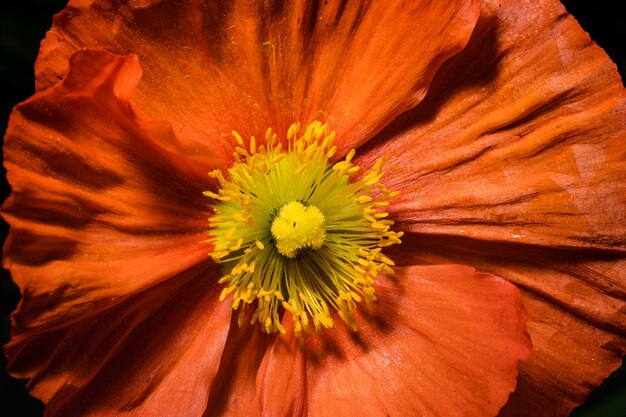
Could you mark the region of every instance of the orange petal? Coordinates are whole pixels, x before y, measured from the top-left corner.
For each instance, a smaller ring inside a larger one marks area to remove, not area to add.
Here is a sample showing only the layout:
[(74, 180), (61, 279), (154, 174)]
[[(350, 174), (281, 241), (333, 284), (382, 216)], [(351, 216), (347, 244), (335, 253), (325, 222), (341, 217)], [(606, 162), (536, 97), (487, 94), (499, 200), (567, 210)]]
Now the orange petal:
[(233, 315), (231, 328), (221, 361), (219, 369), (210, 393), (204, 414), (205, 417), (224, 416), (235, 417), (233, 416), (250, 417), (249, 411), (255, 397), (255, 389), (256, 377), (262, 360), (268, 348), (275, 336), (262, 333), (261, 328), (258, 323), (250, 324), (252, 309), (249, 308), (241, 326), (238, 325), (238, 314)]
[[(359, 331), (355, 333), (345, 325), (339, 323), (337, 329), (306, 338), (304, 349), (307, 416), (376, 416), (380, 415), (407, 416), (417, 415), (438, 416), (495, 416), (515, 387), (518, 361), (528, 358), (531, 346), (525, 330), (526, 314), (521, 304), (519, 290), (494, 275), (478, 273), (465, 265), (399, 268), (396, 278), (379, 280), (377, 287), (378, 300), (370, 313), (358, 313), (356, 318)], [(297, 347), (275, 347), (271, 352), (274, 357), (273, 374), (264, 376), (266, 381), (280, 380), (298, 371)], [(271, 400), (276, 403), (282, 400), (278, 389)], [(300, 376), (294, 378), (297, 387)]]
[(501, 414), (502, 417), (555, 417), (568, 416), (573, 408), (582, 403), (588, 393), (621, 364), (622, 357), (626, 352), (626, 260), (613, 254), (594, 250), (569, 250), (526, 246), (508, 243), (495, 243), (476, 241), (465, 238), (404, 235), (401, 256), (391, 256), (401, 264), (466, 263), (509, 280), (522, 289), (524, 304), (529, 313), (528, 330), (533, 342), (533, 354), (529, 361), (520, 365), (520, 376), (517, 389)]
[(626, 249), (626, 92), (614, 65), (556, 0), (525, 2), (507, 1), (485, 1), (479, 22), (466, 50), (443, 67), (434, 81), (424, 102), (381, 133), (358, 163), (370, 164), (381, 155), (398, 156), (388, 162), (387, 186), (403, 192), (390, 209), (403, 229), (422, 233), (463, 235), (481, 239), (560, 246)]
[(439, 65), (466, 46), (478, 16), (478, 1), (434, 2), (424, 0), (409, 2), (362, 2), (324, 1), (308, 2), (190, 1), (173, 3), (161, 0), (132, 1), (124, 4), (110, 0), (74, 0), (55, 19), (53, 28), (43, 43), (36, 68), (39, 88), (46, 88), (65, 72), (67, 56), (81, 47), (96, 47), (123, 54), (135, 53), (140, 56), (146, 75), (135, 96), (137, 102), (152, 118), (172, 120), (190, 155), (200, 155), (214, 147), (229, 159), (231, 150), (219, 136), (235, 129), (244, 136), (263, 133), (268, 126), (283, 132), (292, 122), (323, 118), (329, 120), (338, 135), (340, 148), (353, 147), (371, 137), (396, 116), (421, 101)]
[(258, 416), (289, 417), (306, 416), (307, 404), (307, 396), (306, 373), (304, 355), (299, 342), (293, 330), (293, 323), (292, 316), (287, 314), (282, 322), (287, 332), (283, 335), (279, 335), (268, 348), (257, 373), (256, 384), (256, 396), (249, 409), (247, 415), (251, 417)]
[(86, 415), (97, 417), (118, 416), (123, 414), (160, 417), (165, 416), (200, 416), (205, 408), (209, 390), (216, 375), (230, 325), (230, 311), (228, 305), (218, 301), (220, 286), (216, 285), (216, 272), (203, 265), (128, 298), (115, 307), (58, 329), (31, 333), (24, 337), (14, 338), (5, 348), (9, 361), (9, 369), (15, 376), (31, 378), (28, 387), (35, 396), (46, 402), (46, 416), (55, 417)]
[[(4, 264), (22, 291), (23, 299), (14, 318), (14, 332), (18, 334), (36, 328), (64, 326), (110, 307), (129, 295), (140, 291), (208, 259), (209, 245), (204, 243), (207, 213), (206, 200), (200, 193), (209, 186), (206, 171), (200, 166), (160, 147), (153, 138), (159, 131), (146, 132), (129, 106), (128, 96), (141, 75), (136, 57), (121, 57), (102, 52), (83, 51), (74, 56), (70, 73), (61, 84), (41, 92), (16, 108), (11, 117), (5, 143), (5, 164), (13, 192), (3, 207), (3, 215), (11, 227), (4, 253)], [(163, 130), (163, 136), (172, 132)]]

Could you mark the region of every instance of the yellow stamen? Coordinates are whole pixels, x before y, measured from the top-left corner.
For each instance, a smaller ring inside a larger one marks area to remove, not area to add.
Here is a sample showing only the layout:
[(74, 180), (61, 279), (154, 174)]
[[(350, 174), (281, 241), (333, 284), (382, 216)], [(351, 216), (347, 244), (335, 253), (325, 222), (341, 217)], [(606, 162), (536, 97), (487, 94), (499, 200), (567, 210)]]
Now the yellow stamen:
[(203, 193), (214, 201), (214, 215), (209, 219), (210, 239), (215, 248), (211, 257), (223, 265), (224, 275), (219, 281), (225, 285), (219, 299), (231, 298), (231, 308), (240, 310), (239, 323), (243, 323), (246, 307), (253, 306), (251, 323), (259, 323), (264, 332), (286, 332), (281, 322), (284, 312), (294, 315), (294, 333), (311, 332), (311, 323), (316, 330), (335, 327), (333, 317), (339, 317), (356, 330), (353, 314), (360, 302), (370, 303), (376, 300), (373, 284), (379, 273), (392, 273), (393, 261), (380, 252), (383, 247), (399, 243), (403, 233), (390, 230), (393, 223), (382, 210), (397, 193), (389, 190), (380, 183), (383, 173), (381, 159), (357, 181), (353, 177), (360, 168), (352, 163), (356, 151), (351, 150), (344, 160), (331, 164), (329, 160), (337, 150), (333, 143), (335, 136), (324, 123), (314, 122), (304, 128), (299, 123), (289, 126), (285, 143), (270, 128), (266, 131), (264, 144), (252, 137), (246, 147), (242, 136), (233, 131), (236, 144), (233, 164), (226, 173), (215, 171), (208, 174), (219, 182), (219, 189)]

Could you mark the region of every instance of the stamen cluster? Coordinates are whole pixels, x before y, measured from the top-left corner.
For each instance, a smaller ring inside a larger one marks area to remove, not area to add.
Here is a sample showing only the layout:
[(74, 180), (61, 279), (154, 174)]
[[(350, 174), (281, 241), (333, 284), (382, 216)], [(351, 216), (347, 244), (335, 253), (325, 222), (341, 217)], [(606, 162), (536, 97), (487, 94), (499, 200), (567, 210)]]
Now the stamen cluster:
[[(311, 332), (311, 322), (316, 330), (334, 327), (333, 310), (356, 331), (353, 315), (357, 303), (363, 300), (368, 304), (377, 299), (372, 284), (380, 272), (393, 273), (391, 260), (381, 252), (383, 247), (399, 243), (402, 233), (390, 230), (393, 223), (382, 209), (389, 204), (388, 199), (396, 195), (381, 184), (383, 160), (378, 160), (370, 171), (358, 179), (354, 178), (359, 168), (351, 163), (356, 151), (350, 151), (345, 159), (334, 164), (328, 162), (337, 150), (333, 143), (335, 135), (324, 123), (312, 122), (301, 135), (301, 124), (294, 124), (288, 129), (286, 148), (271, 129), (267, 130), (264, 143), (259, 146), (253, 136), (246, 146), (238, 132), (231, 132), (238, 144), (234, 153), (235, 161), (225, 176), (219, 169), (210, 173), (220, 183), (218, 192), (205, 191), (205, 195), (214, 200), (213, 215), (209, 220), (211, 241), (215, 247), (210, 257), (223, 265), (224, 275), (219, 281), (226, 285), (220, 296), (221, 301), (232, 294), (231, 308), (239, 311), (240, 326), (246, 317), (246, 308), (252, 307), (251, 323), (259, 322), (265, 332), (285, 332), (281, 320), (284, 309), (293, 315), (295, 333)], [(288, 227), (293, 222), (293, 231)]]

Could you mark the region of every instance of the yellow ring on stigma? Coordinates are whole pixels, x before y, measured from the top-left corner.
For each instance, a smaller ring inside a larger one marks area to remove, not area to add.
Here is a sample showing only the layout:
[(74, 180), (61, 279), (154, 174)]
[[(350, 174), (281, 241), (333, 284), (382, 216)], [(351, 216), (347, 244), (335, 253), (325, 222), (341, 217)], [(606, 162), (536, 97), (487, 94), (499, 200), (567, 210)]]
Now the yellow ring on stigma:
[(287, 134), (286, 148), (271, 129), (267, 130), (264, 143), (258, 146), (254, 136), (246, 143), (236, 131), (231, 132), (237, 143), (234, 154), (234, 162), (225, 175), (219, 169), (209, 173), (219, 184), (218, 192), (205, 191), (204, 195), (214, 200), (213, 208), (214, 214), (209, 220), (209, 241), (213, 243), (212, 259), (223, 265), (224, 275), (219, 282), (226, 285), (220, 296), (220, 301), (232, 294), (231, 308), (239, 311), (239, 325), (243, 324), (248, 306), (254, 308), (250, 320), (252, 324), (258, 322), (266, 333), (286, 332), (280, 321), (285, 310), (294, 316), (294, 333), (311, 332), (311, 323), (316, 331), (334, 327), (334, 312), (356, 331), (353, 315), (357, 303), (364, 301), (367, 305), (376, 300), (373, 283), (380, 272), (392, 273), (393, 262), (381, 252), (384, 247), (399, 243), (403, 233), (391, 231), (392, 222), (383, 208), (389, 204), (388, 199), (397, 195), (382, 185), (382, 159), (377, 160), (371, 170), (357, 179), (353, 178), (360, 168), (351, 162), (356, 152), (352, 149), (344, 159), (331, 165), (328, 160), (335, 154), (334, 132), (329, 132), (328, 125), (317, 121), (308, 125), (301, 134), (301, 124), (291, 124)]

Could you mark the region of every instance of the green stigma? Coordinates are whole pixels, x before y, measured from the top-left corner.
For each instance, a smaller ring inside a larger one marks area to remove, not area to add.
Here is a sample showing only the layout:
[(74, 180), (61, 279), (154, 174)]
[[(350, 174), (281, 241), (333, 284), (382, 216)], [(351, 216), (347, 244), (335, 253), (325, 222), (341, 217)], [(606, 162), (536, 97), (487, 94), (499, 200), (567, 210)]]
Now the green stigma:
[(391, 260), (381, 252), (384, 247), (400, 243), (402, 232), (391, 231), (392, 222), (383, 208), (389, 204), (388, 199), (396, 195), (381, 184), (383, 160), (378, 160), (370, 171), (357, 180), (353, 178), (360, 168), (351, 163), (355, 153), (351, 150), (344, 160), (331, 164), (329, 160), (337, 150), (333, 143), (335, 134), (320, 122), (313, 122), (300, 134), (301, 124), (294, 124), (289, 128), (286, 142), (281, 142), (269, 128), (264, 143), (259, 146), (253, 136), (246, 145), (240, 135), (232, 131), (238, 145), (233, 153), (235, 161), (225, 174), (218, 170), (209, 174), (220, 182), (217, 192), (207, 191), (203, 193), (214, 200), (213, 208), (214, 214), (209, 220), (209, 240), (215, 247), (210, 257), (223, 266), (224, 274), (220, 280), (225, 286), (220, 297), (221, 301), (231, 296), (231, 309), (239, 311), (239, 324), (245, 319), (248, 306), (254, 309), (250, 317), (251, 323), (259, 323), (265, 332), (286, 332), (281, 323), (285, 311), (293, 315), (295, 333), (311, 332), (311, 323), (316, 330), (334, 327), (334, 317), (338, 316), (356, 330), (353, 314), (359, 302), (371, 303), (376, 300), (373, 283), (380, 272), (393, 273)]

